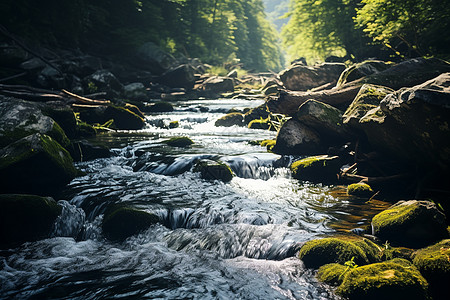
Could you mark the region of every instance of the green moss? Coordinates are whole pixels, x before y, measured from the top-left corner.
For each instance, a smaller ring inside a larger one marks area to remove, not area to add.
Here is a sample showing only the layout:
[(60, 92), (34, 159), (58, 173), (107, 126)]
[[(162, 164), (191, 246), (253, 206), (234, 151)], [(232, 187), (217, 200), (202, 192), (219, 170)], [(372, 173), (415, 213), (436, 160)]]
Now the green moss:
[(413, 255), (413, 263), (428, 281), (433, 295), (437, 299), (445, 299), (450, 294), (450, 239), (446, 239), (438, 243), (423, 249), (416, 251)]
[(68, 176), (72, 178), (76, 176), (77, 172), (73, 165), (73, 161), (68, 151), (60, 146), (59, 144), (52, 140), (49, 136), (41, 135), (40, 139), (41, 139), (43, 149), (48, 156), (51, 161), (60, 168), (64, 170), (64, 173)]
[(77, 137), (91, 137), (96, 136), (97, 132), (97, 130), (91, 125), (84, 122), (79, 122), (77, 125)]
[(332, 263), (331, 264), (327, 264), (320, 267), (318, 271), (317, 278), (321, 281), (328, 284), (333, 286), (337, 286), (341, 284), (342, 283), (344, 274), (350, 269), (342, 264)]
[(158, 223), (159, 219), (156, 215), (143, 211), (128, 207), (116, 207), (106, 212), (102, 224), (103, 231), (107, 238), (116, 241), (124, 241), (126, 238), (146, 229), (152, 225)]
[(426, 281), (415, 267), (405, 260), (396, 259), (396, 260), (372, 264), (355, 268), (346, 273), (342, 283), (336, 291), (340, 295), (352, 299), (428, 299), (427, 291), (428, 285)]
[(347, 187), (347, 193), (348, 195), (352, 195), (360, 197), (369, 197), (373, 195), (373, 191), (369, 184), (363, 183), (354, 183), (356, 184), (352, 184)]
[(54, 124), (51, 133), (49, 133), (49, 137), (50, 136), (54, 139), (62, 146), (65, 148), (67, 148), (70, 144), (70, 142), (64, 131), (59, 125), (58, 123), (54, 122)]
[(195, 143), (188, 137), (174, 137), (170, 139), (163, 142), (170, 146), (175, 147), (187, 147)]
[(348, 261), (350, 261), (354, 256), (354, 262), (359, 265), (363, 265), (369, 263), (367, 256), (361, 248), (350, 241), (337, 238), (326, 238), (322, 239), (308, 241), (299, 251), (299, 257), (304, 263), (307, 268), (318, 268), (323, 265), (331, 263), (336, 263), (343, 264)]
[(263, 147), (266, 147), (268, 151), (272, 151), (273, 148), (276, 144), (276, 140), (264, 140), (259, 144)]
[(341, 164), (339, 157), (335, 156), (322, 155), (318, 156), (314, 156), (305, 158), (297, 161), (291, 164), (290, 168), (292, 172), (293, 177), (300, 180), (316, 181), (324, 183), (331, 183), (337, 180), (337, 175), (339, 172)]
[(250, 121), (249, 125), (248, 123), (248, 128), (253, 129), (262, 129), (266, 130), (270, 129), (270, 119), (268, 118), (264, 119), (257, 119)]
[(305, 158), (297, 161), (291, 164), (290, 168), (293, 173), (298, 173), (299, 171), (299, 170), (307, 168), (315, 163), (316, 163), (321, 160), (324, 156), (320, 155), (322, 156), (314, 156)]
[(0, 249), (17, 246), (24, 242), (37, 240), (48, 237), (51, 232), (52, 227), (56, 219), (61, 212), (61, 207), (51, 198), (32, 195), (2, 194), (0, 197)]
[(390, 226), (395, 225), (401, 225), (412, 216), (419, 210), (418, 206), (414, 205), (397, 205), (399, 206), (392, 207), (376, 215), (372, 220), (372, 222), (375, 232), (377, 231), (377, 228)]

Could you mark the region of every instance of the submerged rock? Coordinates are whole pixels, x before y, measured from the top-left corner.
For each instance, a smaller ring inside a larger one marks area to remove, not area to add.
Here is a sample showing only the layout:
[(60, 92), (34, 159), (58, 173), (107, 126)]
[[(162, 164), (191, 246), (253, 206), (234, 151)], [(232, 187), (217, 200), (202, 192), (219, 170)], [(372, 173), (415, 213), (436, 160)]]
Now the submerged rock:
[(281, 80), (287, 89), (297, 91), (304, 91), (330, 83), (336, 84), (340, 75), (345, 69), (345, 64), (341, 63), (324, 63), (316, 66), (308, 66), (296, 64), (283, 71), (279, 75)]
[(413, 262), (414, 264), (429, 283), (431, 293), (434, 299), (447, 299), (450, 292), (450, 240), (446, 239), (438, 243), (423, 249), (416, 251), (413, 255)]
[(38, 133), (21, 139), (0, 150), (0, 191), (8, 193), (26, 193), (44, 195), (58, 191), (75, 177), (77, 173), (70, 155), (65, 149), (50, 137)]
[(311, 182), (331, 183), (337, 181), (337, 174), (339, 174), (340, 168), (342, 164), (340, 158), (337, 156), (319, 155), (305, 158), (297, 161), (293, 163), (290, 167), (293, 177), (300, 180), (313, 181)]
[(156, 215), (140, 210), (128, 207), (121, 207), (117, 208), (113, 208), (106, 212), (102, 224), (103, 232), (108, 239), (115, 241), (124, 241), (125, 239), (146, 229), (152, 225), (158, 223), (160, 219)]
[(393, 245), (406, 246), (404, 247), (418, 248), (430, 245), (435, 242), (448, 237), (445, 215), (439, 211), (433, 202), (425, 201), (409, 200), (411, 201), (401, 201), (392, 206), (388, 209), (376, 215), (372, 220), (372, 234), (383, 240), (387, 241)]
[(53, 225), (56, 219), (61, 214), (61, 207), (57, 205), (56, 201), (49, 197), (42, 197), (33, 195), (13, 194), (0, 194), (0, 249), (4, 249), (17, 246), (24, 242), (29, 242), (34, 241), (48, 237), (52, 230)]
[(231, 181), (233, 177), (233, 173), (229, 166), (221, 162), (210, 160), (205, 159), (199, 161), (194, 167), (193, 172), (200, 172), (201, 179), (210, 180), (219, 180), (225, 182)]
[(341, 284), (337, 289), (337, 293), (349, 299), (361, 300), (374, 299), (411, 299), (424, 300), (428, 299), (428, 286), (427, 282), (420, 273), (411, 263), (406, 260), (400, 259), (395, 259), (390, 261), (363, 266), (350, 269), (345, 275)]
[(175, 147), (187, 147), (195, 143), (188, 137), (174, 137), (170, 139), (163, 142), (170, 146)]

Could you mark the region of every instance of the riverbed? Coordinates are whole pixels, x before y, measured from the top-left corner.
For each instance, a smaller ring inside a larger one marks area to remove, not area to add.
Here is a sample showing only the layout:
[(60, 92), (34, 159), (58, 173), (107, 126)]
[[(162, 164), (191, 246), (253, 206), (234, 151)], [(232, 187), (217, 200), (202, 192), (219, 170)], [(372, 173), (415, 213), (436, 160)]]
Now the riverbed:
[[(63, 207), (63, 214), (56, 222), (52, 238), (23, 245), (19, 248), (0, 252), (0, 298), (65, 299), (104, 299), (127, 298), (174, 299), (338, 299), (329, 288), (316, 280), (313, 271), (304, 268), (303, 263), (294, 256), (304, 242), (323, 236), (368, 226), (372, 216), (389, 206), (387, 202), (347, 197), (344, 187), (308, 183), (292, 179), (289, 166), (297, 157), (275, 155), (250, 141), (274, 139), (276, 132), (242, 127), (215, 127), (214, 122), (231, 108), (242, 109), (263, 104), (260, 100), (223, 99), (209, 100), (174, 101), (175, 110), (170, 113), (150, 114), (146, 116), (147, 125), (143, 130), (102, 133), (92, 142), (112, 147), (113, 157), (77, 163), (77, 167), (87, 175), (73, 179), (58, 199)], [(115, 203), (124, 203), (158, 215), (161, 222), (121, 243), (113, 243), (104, 238), (100, 226), (106, 207)], [(199, 173), (192, 173), (192, 165), (199, 159), (205, 158), (223, 161), (231, 167), (236, 176), (228, 183), (201, 180)], [(196, 143), (187, 148), (170, 147), (163, 142), (173, 136), (188, 136)], [(170, 121), (178, 121), (179, 128), (169, 129)]]

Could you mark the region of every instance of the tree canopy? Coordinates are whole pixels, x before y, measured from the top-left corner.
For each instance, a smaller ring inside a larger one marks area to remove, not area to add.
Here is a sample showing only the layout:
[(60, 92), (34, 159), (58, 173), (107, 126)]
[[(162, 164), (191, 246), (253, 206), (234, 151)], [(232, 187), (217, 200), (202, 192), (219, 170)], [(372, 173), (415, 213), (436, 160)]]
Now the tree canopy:
[(131, 49), (150, 41), (175, 54), (201, 58), (205, 63), (220, 64), (229, 60), (238, 59), (247, 69), (260, 70), (277, 70), (281, 68), (280, 55), (276, 32), (265, 16), (262, 0), (94, 0), (43, 0), (39, 1), (25, 0), (3, 0), (0, 4), (0, 14), (3, 24), (9, 31), (26, 39), (37, 42), (65, 47), (78, 47), (84, 50), (101, 52), (107, 54), (127, 53)]

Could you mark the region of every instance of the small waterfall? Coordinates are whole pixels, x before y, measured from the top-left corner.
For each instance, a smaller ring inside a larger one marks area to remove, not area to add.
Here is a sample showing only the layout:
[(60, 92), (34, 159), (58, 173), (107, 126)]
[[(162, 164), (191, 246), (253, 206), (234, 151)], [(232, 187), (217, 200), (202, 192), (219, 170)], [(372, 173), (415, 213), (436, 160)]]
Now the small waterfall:
[(83, 209), (77, 207), (64, 200), (61, 200), (57, 202), (62, 208), (62, 212), (60, 216), (56, 219), (53, 230), (52, 236), (57, 237), (71, 237), (75, 238), (79, 235), (82, 230), (85, 223), (86, 216)]

